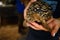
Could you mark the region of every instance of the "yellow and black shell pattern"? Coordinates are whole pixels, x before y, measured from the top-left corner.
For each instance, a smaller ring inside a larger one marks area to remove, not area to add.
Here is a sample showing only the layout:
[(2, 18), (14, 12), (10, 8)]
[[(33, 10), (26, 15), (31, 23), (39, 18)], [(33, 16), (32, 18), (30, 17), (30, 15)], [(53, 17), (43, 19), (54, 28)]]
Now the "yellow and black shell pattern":
[(27, 11), (26, 16), (27, 19), (25, 20), (32, 21), (36, 21), (34, 22), (40, 23), (46, 28), (49, 30), (50, 30), (48, 26), (47, 28), (47, 24), (46, 21), (50, 19), (52, 16), (52, 12), (53, 14), (51, 6), (47, 3), (39, 0), (40, 1), (33, 2), (30, 6)]

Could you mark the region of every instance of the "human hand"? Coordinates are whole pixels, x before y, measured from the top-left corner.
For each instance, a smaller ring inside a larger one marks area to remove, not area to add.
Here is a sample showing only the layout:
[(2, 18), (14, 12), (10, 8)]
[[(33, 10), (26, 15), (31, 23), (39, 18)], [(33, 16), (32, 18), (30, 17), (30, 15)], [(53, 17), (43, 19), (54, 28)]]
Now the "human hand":
[[(53, 19), (48, 20), (47, 23), (50, 29), (51, 28), (52, 29), (51, 33), (52, 37), (53, 35), (54, 37), (57, 32), (59, 28), (59, 21), (55, 19), (51, 18)], [(27, 22), (27, 26), (28, 26), (34, 29), (35, 30), (40, 30), (49, 31), (43, 27), (43, 26), (38, 24), (34, 22), (29, 22), (31, 21)]]
[(60, 21), (59, 20), (52, 18), (51, 20), (47, 21), (48, 26), (52, 29), (51, 31), (51, 35), (54, 37), (58, 30), (59, 30), (60, 26), (59, 27)]
[(55, 19), (52, 21), (48, 22), (49, 27), (52, 28), (51, 35), (54, 37), (58, 30), (59, 30), (60, 26), (59, 27), (60, 21), (56, 19)]
[(24, 10), (24, 19), (28, 19), (26, 18), (27, 12), (30, 6), (33, 2), (38, 1), (36, 0), (30, 0), (30, 1)]
[[(47, 29), (43, 27), (45, 26), (41, 25), (40, 25), (35, 22), (27, 21), (27, 26), (29, 26), (34, 29), (37, 30), (39, 30), (50, 31)], [(47, 23), (50, 29), (54, 28), (52, 27), (56, 25), (52, 23), (54, 22), (53, 21), (55, 20), (51, 19), (47, 21)], [(52, 26), (52, 24), (53, 24), (53, 25)]]
[(30, 0), (30, 2), (34, 2), (38, 0)]
[(27, 23), (26, 23), (28, 27), (30, 27), (35, 30), (40, 30), (49, 31), (43, 27), (43, 26), (38, 24), (35, 22), (27, 21)]

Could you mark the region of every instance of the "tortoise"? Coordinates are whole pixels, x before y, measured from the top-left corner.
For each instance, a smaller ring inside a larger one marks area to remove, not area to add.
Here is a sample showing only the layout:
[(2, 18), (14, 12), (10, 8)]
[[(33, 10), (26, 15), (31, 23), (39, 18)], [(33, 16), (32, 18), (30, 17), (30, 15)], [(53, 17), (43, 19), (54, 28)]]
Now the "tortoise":
[(49, 31), (51, 32), (52, 29), (50, 28), (49, 27), (47, 23), (47, 21), (53, 17), (52, 14), (53, 13), (52, 8), (49, 4), (41, 0), (39, 0), (37, 1), (32, 3), (28, 9), (26, 14), (26, 18), (28, 18), (24, 20), (33, 21), (39, 24), (42, 24), (44, 27), (45, 28)]

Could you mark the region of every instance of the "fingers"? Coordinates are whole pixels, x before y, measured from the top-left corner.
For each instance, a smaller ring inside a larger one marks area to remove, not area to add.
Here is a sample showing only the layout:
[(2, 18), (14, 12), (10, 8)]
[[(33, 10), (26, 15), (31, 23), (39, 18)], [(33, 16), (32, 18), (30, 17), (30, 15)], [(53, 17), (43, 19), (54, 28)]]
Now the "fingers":
[(40, 30), (49, 31), (43, 27), (43, 26), (38, 24), (34, 22), (29, 22), (29, 24), (28, 25), (32, 28), (36, 30)]
[(31, 0), (31, 2), (34, 2), (38, 0), (36, 0)]
[(54, 21), (51, 21), (48, 25), (50, 29), (53, 29), (56, 24), (55, 25)]
[(57, 25), (56, 25), (53, 30), (52, 29), (51, 35), (54, 37), (57, 32), (59, 28)]
[(48, 20), (47, 22), (48, 26), (52, 29), (51, 34), (53, 36), (53, 38), (59, 29), (59, 22), (55, 19), (51, 18), (53, 19)]
[(56, 36), (55, 35), (59, 29), (59, 24), (57, 20), (55, 20), (54, 23), (55, 25), (51, 33), (52, 36)]
[(27, 25), (33, 29), (37, 30), (37, 28), (36, 28), (30, 24), (28, 22)]
[(54, 21), (54, 19), (52, 17), (51, 19), (47, 21), (47, 25), (48, 24)]
[(24, 19), (26, 19), (26, 17), (27, 11), (30, 6), (32, 3), (30, 1), (24, 10)]
[[(54, 18), (54, 20), (52, 19), (47, 22), (49, 27), (52, 29), (51, 34), (53, 36), (53, 38), (59, 29), (59, 25), (58, 20), (57, 22)], [(43, 25), (36, 24), (38, 23), (28, 21), (28, 26), (29, 26), (35, 30), (40, 30), (49, 31), (42, 26)], [(49, 22), (50, 22), (50, 23), (49, 24)]]
[(53, 28), (55, 24), (54, 23), (54, 18), (52, 18), (48, 20), (47, 23), (49, 28), (52, 29)]

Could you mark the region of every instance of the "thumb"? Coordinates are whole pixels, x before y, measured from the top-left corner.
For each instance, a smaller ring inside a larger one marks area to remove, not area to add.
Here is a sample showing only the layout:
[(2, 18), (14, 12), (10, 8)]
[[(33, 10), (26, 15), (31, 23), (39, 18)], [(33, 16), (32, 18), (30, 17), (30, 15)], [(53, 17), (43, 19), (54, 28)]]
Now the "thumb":
[(53, 38), (59, 29), (59, 26), (57, 24), (53, 29), (51, 33), (52, 37), (53, 35)]

